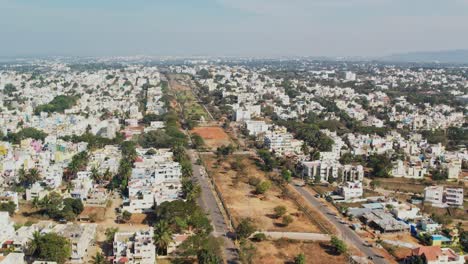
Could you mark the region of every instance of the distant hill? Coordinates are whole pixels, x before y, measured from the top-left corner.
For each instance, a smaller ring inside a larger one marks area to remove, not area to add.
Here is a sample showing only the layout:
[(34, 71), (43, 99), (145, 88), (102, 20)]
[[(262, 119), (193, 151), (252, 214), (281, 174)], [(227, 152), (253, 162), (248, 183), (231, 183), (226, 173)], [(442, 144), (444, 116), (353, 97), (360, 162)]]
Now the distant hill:
[(411, 52), (407, 53), (395, 54), (380, 58), (380, 60), (386, 61), (401, 62), (430, 62), (449, 63), (453, 63), (468, 64), (468, 49), (466, 50), (451, 50), (441, 51), (419, 52)]

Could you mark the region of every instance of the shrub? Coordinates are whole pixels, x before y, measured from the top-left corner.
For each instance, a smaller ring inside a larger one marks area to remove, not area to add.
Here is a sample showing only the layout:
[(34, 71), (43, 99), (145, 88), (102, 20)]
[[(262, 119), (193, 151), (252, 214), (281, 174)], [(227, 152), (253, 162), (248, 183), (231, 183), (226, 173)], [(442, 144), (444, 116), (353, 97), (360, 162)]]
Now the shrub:
[(285, 206), (276, 206), (274, 209), (275, 217), (278, 218), (282, 217), (287, 211), (287, 210)]
[(265, 194), (271, 186), (271, 182), (267, 181), (264, 181), (260, 182), (260, 183), (256, 185), (255, 192), (258, 194)]
[(294, 219), (293, 218), (291, 215), (287, 215), (283, 216), (282, 220), (282, 224), (285, 226), (287, 226), (292, 223)]
[(252, 176), (253, 177), (249, 177), (248, 183), (250, 183), (248, 184), (252, 186), (256, 186), (260, 183), (260, 179), (256, 177)]
[(263, 233), (256, 233), (253, 237), (252, 239), (257, 242), (259, 242), (263, 241), (267, 239), (266, 235)]

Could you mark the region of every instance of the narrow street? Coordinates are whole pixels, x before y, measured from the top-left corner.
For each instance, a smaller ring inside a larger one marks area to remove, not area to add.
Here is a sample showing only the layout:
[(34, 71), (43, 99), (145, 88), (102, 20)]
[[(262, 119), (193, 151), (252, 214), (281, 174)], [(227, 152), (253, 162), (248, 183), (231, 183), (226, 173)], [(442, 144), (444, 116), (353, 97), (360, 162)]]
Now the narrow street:
[(334, 212), (327, 207), (326, 206), (322, 206), (320, 201), (315, 197), (307, 190), (303, 187), (292, 185), (305, 199), (310, 205), (318, 210), (327, 218), (329, 222), (333, 224), (341, 234), (343, 240), (345, 240), (348, 244), (352, 244), (368, 257), (373, 257), (372, 262), (378, 264), (387, 264), (388, 262), (384, 259), (379, 256), (372, 248), (364, 245), (365, 241), (358, 235), (346, 224), (340, 223), (340, 219), (336, 217)]

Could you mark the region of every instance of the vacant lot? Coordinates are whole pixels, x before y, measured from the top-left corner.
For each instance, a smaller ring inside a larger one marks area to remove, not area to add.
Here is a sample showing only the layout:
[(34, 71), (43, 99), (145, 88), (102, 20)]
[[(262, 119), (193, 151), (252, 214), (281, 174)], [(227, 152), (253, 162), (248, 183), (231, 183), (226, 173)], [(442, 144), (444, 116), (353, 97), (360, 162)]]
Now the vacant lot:
[(214, 149), (224, 145), (228, 145), (232, 143), (229, 137), (224, 131), (221, 127), (196, 127), (191, 131), (192, 133), (200, 135), (204, 140), (207, 147)]
[[(414, 193), (418, 193), (423, 194), (424, 188), (431, 185), (440, 184), (452, 186), (459, 186), (459, 184), (455, 182), (445, 182), (441, 183), (439, 182), (435, 182), (428, 178), (421, 180), (410, 179), (402, 178), (377, 178), (374, 180), (380, 182), (379, 187), (384, 189), (394, 191)], [(463, 188), (467, 191), (466, 187)]]
[(257, 248), (257, 252), (255, 255), (253, 263), (264, 264), (276, 264), (293, 263), (294, 259), (298, 254), (303, 253), (306, 257), (306, 263), (322, 264), (337, 263), (347, 263), (344, 256), (335, 255), (329, 244), (325, 243), (307, 243), (298, 241), (282, 240), (278, 240), (276, 241), (265, 241), (254, 244)]
[(83, 211), (79, 216), (79, 218), (87, 218), (94, 221), (99, 222), (105, 220), (106, 208), (104, 207), (85, 207)]
[(426, 187), (431, 184), (425, 181), (420, 181), (412, 179), (400, 178), (377, 178), (373, 180), (377, 182), (378, 182), (378, 187), (381, 188), (388, 190), (400, 192), (415, 193), (421, 193), (423, 192), (425, 187)]
[[(254, 187), (248, 184), (249, 177), (255, 177), (261, 180), (266, 180), (267, 178), (264, 172), (258, 170), (252, 159), (248, 156), (242, 156), (230, 157), (225, 161), (218, 163), (215, 156), (209, 155), (204, 155), (203, 158), (209, 172), (213, 177), (217, 186), (221, 193), (230, 213), (236, 222), (243, 218), (252, 218), (258, 227), (264, 231), (283, 231), (306, 232), (319, 232), (318, 228), (308, 220), (308, 219), (297, 207), (291, 200), (284, 199), (281, 192), (278, 187), (273, 186), (262, 196), (258, 196), (254, 194)], [(293, 222), (287, 226), (283, 226), (280, 219), (275, 219), (273, 215), (275, 206), (283, 206), (287, 208), (287, 214), (293, 216)], [(231, 168), (231, 164), (236, 160), (242, 164), (243, 168), (235, 170)]]

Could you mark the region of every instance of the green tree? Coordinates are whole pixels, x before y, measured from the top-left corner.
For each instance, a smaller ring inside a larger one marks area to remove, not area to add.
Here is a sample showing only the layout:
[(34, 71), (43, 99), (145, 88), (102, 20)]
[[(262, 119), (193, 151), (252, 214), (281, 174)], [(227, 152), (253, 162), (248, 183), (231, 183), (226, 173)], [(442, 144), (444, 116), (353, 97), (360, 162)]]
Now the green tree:
[(294, 264), (306, 264), (306, 258), (304, 254), (302, 253), (300, 253), (300, 254), (296, 256), (294, 260)]
[(63, 111), (72, 107), (77, 103), (78, 97), (72, 96), (60, 95), (55, 97), (52, 101), (47, 104), (37, 106), (35, 110), (34, 111), (36, 115), (38, 115), (42, 112), (47, 112), (49, 113), (54, 112), (59, 112), (63, 113)]
[(241, 239), (240, 244), (240, 250), (239, 255), (242, 263), (251, 264), (256, 253), (256, 248), (249, 240), (245, 239)]
[(341, 240), (335, 236), (332, 236), (331, 239), (331, 244), (334, 248), (335, 252), (338, 254), (343, 254), (347, 252), (347, 246), (344, 241)]
[(256, 230), (256, 228), (253, 222), (250, 218), (243, 218), (239, 223), (236, 228), (236, 234), (237, 238), (244, 239), (245, 239), (251, 236)]
[(193, 135), (192, 133), (192, 138), (193, 146), (195, 149), (199, 149), (204, 147), (205, 143), (202, 137), (198, 134), (194, 133)]
[(283, 226), (287, 226), (291, 224), (294, 220), (292, 216), (290, 215), (284, 215), (282, 218), (282, 222)]
[(28, 246), (29, 247), (29, 251), (35, 258), (43, 260), (54, 261), (60, 264), (65, 263), (70, 258), (71, 254), (71, 244), (69, 240), (55, 233), (47, 233), (42, 235), (40, 234), (34, 234), (33, 237)]
[(96, 252), (96, 255), (92, 257), (91, 262), (93, 264), (106, 264), (110, 263), (108, 262), (103, 254), (98, 252), (97, 254)]
[(197, 259), (199, 264), (219, 264), (223, 263), (222, 259), (218, 256), (212, 252), (209, 251), (205, 249), (201, 249), (197, 254)]
[(448, 171), (445, 169), (439, 169), (432, 172), (432, 179), (435, 181), (443, 181), (448, 179)]
[(277, 167), (277, 161), (273, 155), (267, 150), (262, 150), (262, 149), (257, 151), (257, 155), (258, 155), (262, 162), (261, 163), (257, 162), (257, 166), (258, 164), (260, 168), (265, 171), (271, 171), (275, 168)]
[(16, 204), (14, 202), (10, 201), (6, 202), (0, 203), (0, 211), (4, 211), (8, 212), (11, 217), (15, 212), (16, 208)]
[(289, 182), (287, 183), (291, 182), (292, 178), (292, 174), (290, 170), (284, 168), (281, 173), (282, 178), (287, 182)]
[(30, 169), (27, 171), (24, 170), (24, 168), (20, 168), (19, 172), (18, 170), (19, 177), (19, 181), (21, 185), (28, 187), (30, 186), (39, 180), (40, 180), (40, 176), (39, 171), (35, 168)]
[(462, 230), (460, 233), (460, 243), (464, 250), (464, 251), (468, 251), (468, 231), (466, 231)]
[(368, 163), (369, 167), (371, 167), (373, 171), (373, 175), (376, 177), (381, 177), (385, 178), (390, 177), (390, 171), (392, 168), (392, 164), (390, 158), (389, 158), (385, 155), (380, 155), (374, 154), (369, 157), (369, 161)]
[(7, 136), (7, 140), (15, 144), (19, 144), (23, 139), (32, 138), (32, 139), (44, 141), (44, 140), (47, 136), (48, 135), (44, 132), (35, 128), (31, 127), (27, 127), (22, 129), (16, 133), (8, 133)]
[(264, 181), (263, 181), (258, 184), (257, 185), (255, 189), (256, 194), (264, 194), (269, 190), (271, 186), (271, 182), (266, 180)]
[(116, 228), (110, 227), (108, 228), (106, 228), (105, 232), (106, 240), (108, 243), (112, 243), (114, 240), (115, 235), (119, 230), (119, 228), (115, 227)]
[(274, 214), (276, 218), (279, 218), (286, 214), (287, 210), (288, 209), (284, 206), (276, 206), (274, 209)]
[(169, 244), (173, 241), (172, 236), (172, 231), (170, 227), (168, 222), (164, 220), (162, 220), (155, 224), (154, 229), (154, 239), (158, 254), (166, 254), (167, 248)]
[(126, 222), (128, 222), (131, 218), (132, 214), (128, 211), (126, 211), (126, 210), (122, 212), (122, 219)]

